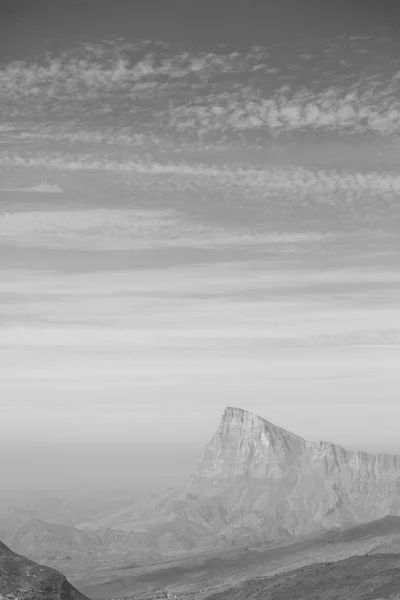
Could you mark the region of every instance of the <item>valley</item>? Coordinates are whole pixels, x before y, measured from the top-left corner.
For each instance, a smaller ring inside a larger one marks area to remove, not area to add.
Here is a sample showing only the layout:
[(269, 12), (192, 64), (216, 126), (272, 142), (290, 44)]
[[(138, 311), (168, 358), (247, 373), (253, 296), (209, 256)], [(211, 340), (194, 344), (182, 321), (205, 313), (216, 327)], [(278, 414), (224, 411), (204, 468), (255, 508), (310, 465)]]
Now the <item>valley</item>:
[(93, 600), (106, 600), (110, 598), (141, 598), (165, 590), (180, 597), (202, 600), (212, 594), (221, 593), (244, 582), (265, 577), (274, 577), (319, 563), (339, 563), (358, 556), (380, 556), (379, 560), (400, 553), (399, 457), (350, 451), (326, 442), (309, 442), (241, 408), (226, 407), (219, 426), (205, 450), (196, 472), (183, 487), (156, 492), (99, 492), (84, 496), (61, 493), (3, 493), (0, 536), (13, 551), (63, 573), (76, 588)]

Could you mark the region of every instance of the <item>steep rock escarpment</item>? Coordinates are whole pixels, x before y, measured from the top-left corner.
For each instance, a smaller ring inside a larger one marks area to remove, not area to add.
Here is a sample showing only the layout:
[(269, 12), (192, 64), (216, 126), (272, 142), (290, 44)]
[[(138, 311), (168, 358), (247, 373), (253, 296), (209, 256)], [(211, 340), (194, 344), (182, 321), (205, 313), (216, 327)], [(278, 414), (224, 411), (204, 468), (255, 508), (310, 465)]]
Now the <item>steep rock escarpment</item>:
[(380, 518), (389, 514), (400, 515), (400, 456), (381, 454), (376, 455), (360, 451), (350, 451), (328, 442), (309, 442), (253, 414), (239, 408), (227, 407), (216, 434), (207, 446), (197, 471), (186, 487), (188, 510), (191, 503), (214, 499), (215, 504), (225, 510), (224, 526), (217, 525), (223, 538), (256, 537), (278, 538), (295, 536), (350, 523), (358, 523)]

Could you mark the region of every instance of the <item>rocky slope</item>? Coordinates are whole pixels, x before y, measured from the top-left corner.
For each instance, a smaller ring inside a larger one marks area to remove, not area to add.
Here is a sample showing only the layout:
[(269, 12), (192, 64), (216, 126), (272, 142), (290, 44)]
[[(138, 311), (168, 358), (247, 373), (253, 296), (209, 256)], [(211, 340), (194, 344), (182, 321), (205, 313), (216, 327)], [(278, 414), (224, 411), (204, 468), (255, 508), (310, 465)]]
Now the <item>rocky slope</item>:
[[(192, 555), (183, 555), (179, 558), (152, 564), (144, 568), (135, 568), (128, 564), (114, 565), (107, 568), (82, 575), (75, 580), (79, 588), (91, 598), (98, 600), (108, 600), (112, 597), (134, 597), (138, 599), (151, 600), (152, 596), (146, 595), (151, 591), (164, 588), (182, 598), (194, 598), (202, 600), (216, 592), (241, 585), (245, 581), (268, 577), (283, 573), (288, 573), (296, 569), (319, 563), (342, 561), (342, 566), (338, 566), (339, 573), (348, 558), (370, 554), (398, 554), (400, 550), (400, 517), (387, 516), (377, 521), (323, 532), (305, 537), (293, 543), (282, 543), (268, 544), (252, 549), (239, 548), (205, 552)], [(382, 558), (383, 567), (385, 562)]]
[(207, 596), (207, 600), (323, 600), (396, 600), (400, 599), (400, 554), (378, 554), (371, 556), (356, 556), (346, 560), (332, 563), (320, 563), (274, 576), (250, 580), (242, 584), (212, 595)]
[(63, 575), (54, 569), (40, 565), (26, 558), (11, 551), (7, 546), (0, 542), (0, 596), (6, 596), (9, 598), (17, 598), (21, 600), (87, 600), (87, 598), (71, 585)]
[(196, 473), (184, 488), (166, 498), (159, 506), (159, 512), (169, 519), (170, 524), (183, 519), (202, 530), (200, 537), (204, 539), (213, 534), (213, 543), (241, 544), (268, 539), (284, 539), (350, 524), (362, 523), (390, 515), (400, 515), (400, 456), (381, 454), (375, 455), (360, 451), (350, 451), (328, 442), (309, 442), (253, 414), (238, 408), (226, 407), (218, 430), (208, 445)]

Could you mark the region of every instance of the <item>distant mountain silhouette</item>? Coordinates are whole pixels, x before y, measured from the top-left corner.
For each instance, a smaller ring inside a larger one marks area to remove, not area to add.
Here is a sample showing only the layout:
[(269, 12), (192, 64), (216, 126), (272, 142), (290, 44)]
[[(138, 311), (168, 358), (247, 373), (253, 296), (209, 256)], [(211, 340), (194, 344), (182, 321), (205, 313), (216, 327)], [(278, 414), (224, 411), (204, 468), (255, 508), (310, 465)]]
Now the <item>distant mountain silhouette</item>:
[(4, 544), (0, 541), (0, 594), (4, 596), (14, 597), (21, 600), (87, 600), (87, 598), (72, 586), (62, 574), (56, 570), (45, 566), (40, 565), (24, 557), (13, 552)]

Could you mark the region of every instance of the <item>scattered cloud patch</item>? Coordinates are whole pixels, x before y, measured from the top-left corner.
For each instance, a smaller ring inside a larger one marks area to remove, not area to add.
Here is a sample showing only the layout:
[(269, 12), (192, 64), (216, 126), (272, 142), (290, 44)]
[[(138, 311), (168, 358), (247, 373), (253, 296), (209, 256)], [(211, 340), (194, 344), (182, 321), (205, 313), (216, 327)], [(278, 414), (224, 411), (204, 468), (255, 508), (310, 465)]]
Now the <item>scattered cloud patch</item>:
[[(10, 129), (24, 120), (27, 133), (39, 136), (43, 133), (37, 121), (47, 114), (58, 123), (58, 137), (75, 135), (79, 140), (79, 132), (97, 116), (96, 133), (104, 138), (143, 135), (193, 135), (199, 139), (212, 134), (219, 137), (251, 131), (274, 135), (306, 130), (354, 133), (372, 132), (377, 135), (391, 135), (400, 130), (399, 72), (395, 59), (398, 53), (398, 41), (390, 40), (392, 53), (384, 58), (383, 63), (368, 67), (362, 62), (365, 51), (374, 54), (382, 42), (372, 37), (353, 36), (348, 38), (327, 38), (318, 52), (302, 36), (295, 41), (290, 56), (279, 47), (253, 46), (241, 52), (219, 48), (212, 52), (200, 51), (196, 53), (172, 45), (145, 41), (130, 44), (122, 40), (105, 41), (101, 44), (82, 44), (57, 56), (48, 54), (39, 61), (14, 62), (2, 65), (0, 72), (0, 99), (5, 107)], [(69, 124), (64, 132), (61, 123)], [(102, 123), (102, 119), (108, 119), (108, 126)]]
[[(92, 154), (44, 153), (40, 156), (31, 157), (4, 152), (0, 154), (0, 165), (15, 167), (43, 168), (65, 171), (107, 171), (128, 176), (137, 174), (154, 175), (154, 182), (159, 177), (176, 177), (176, 185), (186, 186), (190, 180), (195, 184), (206, 186), (209, 182), (250, 192), (256, 190), (264, 194), (279, 193), (287, 193), (295, 195), (319, 197), (321, 202), (328, 202), (333, 193), (338, 201), (340, 196), (344, 202), (355, 196), (362, 196), (368, 192), (384, 195), (400, 193), (400, 175), (394, 172), (369, 171), (364, 173), (342, 170), (314, 170), (293, 166), (268, 166), (264, 169), (247, 167), (209, 166), (198, 164), (180, 163), (168, 164), (152, 161), (129, 160), (119, 161), (101, 158)], [(164, 185), (168, 186), (168, 180), (164, 180)]]

